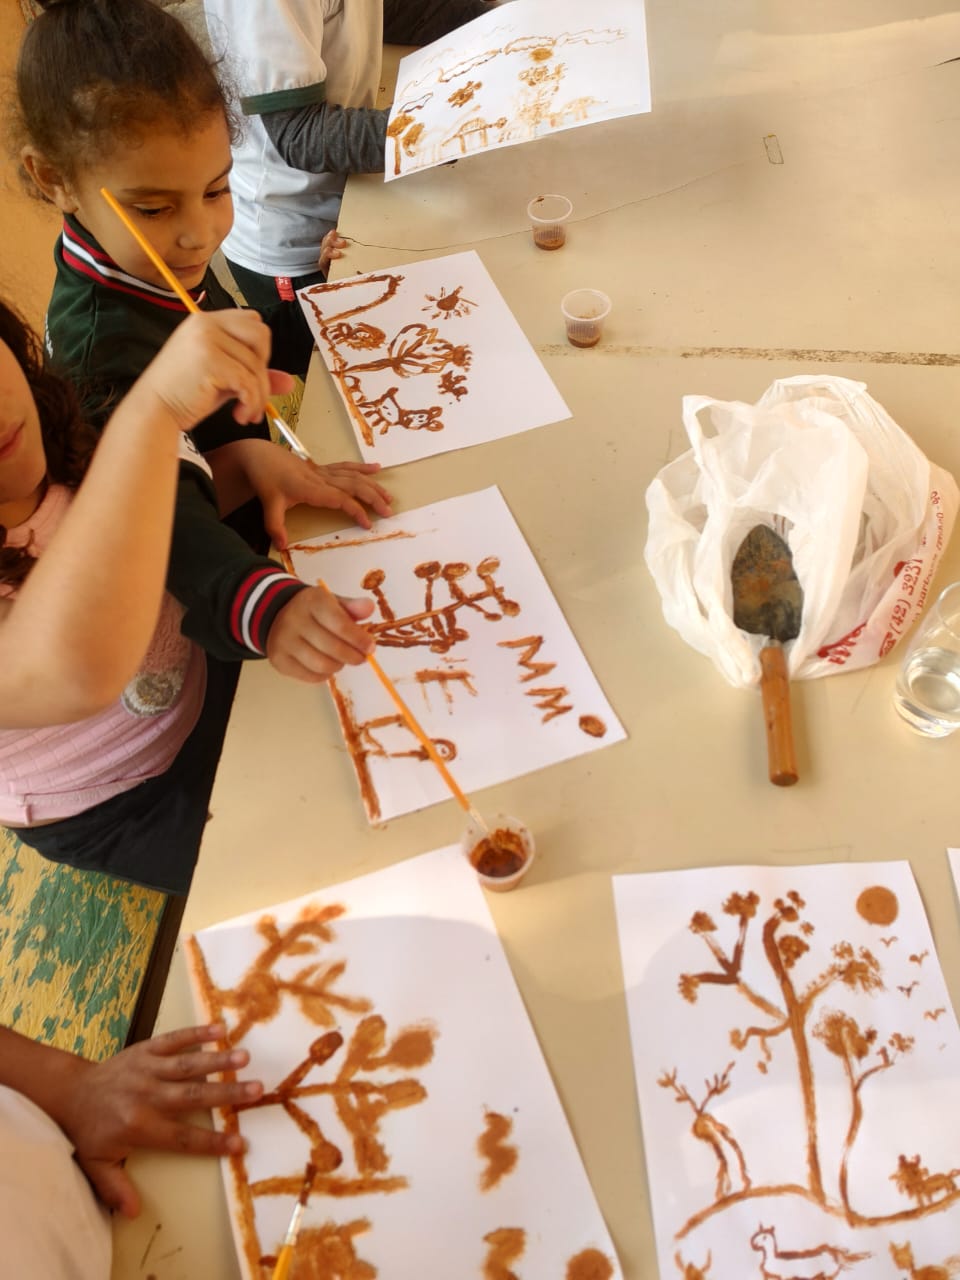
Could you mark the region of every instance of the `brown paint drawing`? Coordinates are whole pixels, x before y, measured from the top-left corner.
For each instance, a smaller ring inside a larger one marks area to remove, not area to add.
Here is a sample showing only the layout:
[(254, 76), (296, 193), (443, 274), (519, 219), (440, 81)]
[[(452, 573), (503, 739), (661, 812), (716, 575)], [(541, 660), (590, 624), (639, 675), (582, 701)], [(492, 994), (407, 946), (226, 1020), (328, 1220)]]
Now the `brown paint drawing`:
[[(520, 682), (525, 683), (548, 675), (556, 667), (555, 663), (534, 662), (534, 658), (544, 643), (542, 636), (527, 636), (518, 639), (498, 642), (498, 647), (509, 648), (518, 648), (523, 650), (518, 660), (518, 665), (526, 670), (527, 674), (520, 677)], [(565, 714), (573, 710), (572, 705), (563, 701), (570, 693), (565, 686), (542, 686), (525, 690), (525, 696), (536, 699), (535, 706), (544, 712), (540, 723), (546, 723), (554, 718)]]
[(449, 95), (447, 102), (454, 106), (459, 107), (467, 105), (472, 99), (477, 91), (482, 87), (482, 82), (471, 80), (459, 88)]
[(416, 534), (400, 530), (385, 533), (369, 535), (361, 538), (343, 539), (336, 537), (327, 542), (319, 543), (294, 543), (289, 545), (288, 550), (293, 551), (306, 555), (315, 555), (329, 550), (362, 545), (364, 546), (379, 542), (413, 538)]
[[(371, 1230), (369, 1219), (358, 1219), (339, 1226), (331, 1222), (325, 1223), (322, 1227), (302, 1229), (298, 1237), (289, 1275), (291, 1280), (376, 1280), (379, 1270), (357, 1256), (354, 1238)], [(261, 1267), (275, 1268), (277, 1259), (272, 1254), (260, 1258)]]
[(914, 990), (919, 986), (919, 982), (915, 980), (905, 985), (898, 985), (896, 989), (907, 998), (911, 998)]
[[(255, 1101), (220, 1111), (223, 1131), (240, 1136), (240, 1116), (247, 1111), (277, 1108), (306, 1139), (316, 1174), (310, 1194), (333, 1198), (397, 1191), (408, 1187), (407, 1177), (391, 1172), (391, 1158), (381, 1136), (381, 1124), (390, 1113), (420, 1105), (428, 1093), (414, 1073), (432, 1061), (437, 1030), (428, 1024), (408, 1026), (389, 1036), (384, 1018), (373, 1012), (368, 999), (342, 995), (333, 989), (346, 970), (346, 960), (326, 958), (324, 951), (337, 940), (331, 923), (343, 915), (344, 907), (334, 904), (308, 906), (283, 929), (267, 914), (255, 924), (262, 948), (237, 984), (220, 988), (213, 981), (196, 937), (188, 938), (184, 949), (207, 1018), (227, 1023), (226, 1045), (239, 1045), (251, 1028), (274, 1020), (286, 999), (295, 1001), (306, 1020), (326, 1029), (309, 1044), (306, 1055), (277, 1085)], [(244, 1154), (229, 1156), (240, 1238), (250, 1269), (256, 1272), (265, 1254), (257, 1235), (255, 1204), (257, 1197), (279, 1195), (295, 1200), (303, 1185), (302, 1164), (290, 1172), (250, 1182)], [(360, 1279), (377, 1274), (353, 1254), (352, 1237), (370, 1227), (363, 1219), (338, 1229), (329, 1224), (313, 1234), (317, 1268), (300, 1273), (305, 1276), (341, 1275), (338, 1271), (317, 1269), (340, 1258), (355, 1268), (342, 1274)], [(304, 1103), (322, 1097), (330, 1100), (341, 1133), (326, 1131)], [(301, 956), (306, 962), (288, 977), (276, 972), (277, 963)], [(354, 1173), (343, 1171), (345, 1150), (350, 1149)], [(223, 1078), (235, 1081), (236, 1071), (227, 1071)]]
[(471, 696), (476, 697), (478, 692), (472, 681), (471, 674), (467, 671), (447, 669), (423, 669), (415, 672), (415, 679), (422, 689), (429, 707), (428, 689), (432, 685), (436, 685), (440, 690), (448, 709), (454, 706), (453, 688), (462, 688)]
[(929, 953), (927, 949), (917, 954), (911, 954), (908, 958), (909, 962), (914, 963), (919, 967), (922, 965)]
[(510, 1268), (524, 1253), (526, 1242), (526, 1234), (523, 1229), (503, 1227), (487, 1233), (483, 1238), (485, 1243), (489, 1245), (488, 1253), (483, 1265), (484, 1280), (518, 1280), (517, 1276)]
[(565, 1276), (565, 1280), (611, 1280), (614, 1274), (614, 1268), (609, 1258), (599, 1250), (594, 1248), (587, 1248), (568, 1260)]
[(743, 1152), (729, 1128), (706, 1110), (710, 1102), (727, 1091), (730, 1086), (729, 1076), (734, 1065), (731, 1061), (721, 1075), (714, 1075), (712, 1082), (706, 1082), (707, 1088), (701, 1103), (696, 1103), (685, 1087), (678, 1083), (676, 1069), (662, 1074), (657, 1082), (660, 1087), (672, 1090), (678, 1103), (689, 1105), (695, 1115), (690, 1132), (697, 1139), (708, 1145), (717, 1161), (715, 1196), (719, 1200), (733, 1191), (733, 1181), (730, 1174), (731, 1159), (736, 1165), (740, 1187), (747, 1190), (751, 1184)]
[(960, 1272), (960, 1255), (954, 1255), (946, 1259), (940, 1265), (923, 1265), (917, 1268), (911, 1243), (898, 1244), (891, 1242), (889, 1248), (892, 1259), (895, 1265), (906, 1270), (910, 1280), (950, 1280)]
[[(680, 975), (677, 989), (682, 998), (694, 1004), (714, 986), (730, 986), (764, 1021), (730, 1031), (730, 1043), (738, 1053), (757, 1045), (756, 1067), (765, 1073), (776, 1049), (792, 1058), (805, 1120), (806, 1183), (756, 1184), (749, 1177), (749, 1161), (726, 1126), (720, 1126), (706, 1109), (711, 1100), (730, 1089), (732, 1064), (706, 1084), (706, 1095), (698, 1104), (673, 1073), (664, 1073), (658, 1082), (695, 1113), (691, 1134), (709, 1145), (718, 1163), (714, 1202), (693, 1214), (675, 1235), (679, 1240), (714, 1214), (748, 1198), (798, 1196), (854, 1226), (876, 1226), (914, 1219), (943, 1209), (960, 1198), (955, 1180), (960, 1170), (930, 1175), (919, 1160), (902, 1157), (893, 1179), (901, 1191), (919, 1202), (914, 1208), (886, 1215), (868, 1215), (856, 1209), (850, 1179), (851, 1154), (864, 1120), (863, 1089), (868, 1080), (895, 1067), (915, 1047), (913, 1038), (894, 1031), (882, 1044), (875, 1029), (861, 1026), (851, 1014), (826, 1007), (813, 1022), (814, 1013), (831, 987), (868, 996), (885, 989), (881, 965), (870, 949), (841, 940), (832, 945), (832, 960), (818, 973), (800, 979), (814, 926), (804, 915), (806, 903), (794, 890), (776, 899), (765, 913), (757, 892), (732, 892), (722, 904), (722, 913), (736, 925), (732, 945), (722, 943), (721, 929), (708, 912), (699, 909), (691, 918), (687, 929), (709, 950), (713, 967)], [(821, 1165), (816, 1082), (811, 1051), (815, 1041), (840, 1062), (848, 1090), (848, 1118), (836, 1175), (837, 1196), (828, 1194)], [(770, 982), (754, 982), (745, 971), (745, 947), (750, 928), (759, 928), (763, 960), (779, 991), (779, 1003), (761, 992)], [(731, 1170), (735, 1162), (740, 1185), (735, 1188)]]
[(924, 1011), (923, 1018), (935, 1022), (946, 1013), (946, 1008), (941, 1006), (934, 1009)]
[(515, 1169), (519, 1156), (518, 1148), (505, 1140), (512, 1134), (513, 1121), (499, 1113), (487, 1112), (485, 1116), (485, 1129), (477, 1140), (477, 1151), (485, 1166), (479, 1178), (480, 1191), (487, 1192), (496, 1186)]
[(679, 1251), (674, 1254), (674, 1261), (681, 1275), (683, 1280), (707, 1280), (709, 1271), (712, 1264), (712, 1253), (708, 1251), (706, 1258), (701, 1267), (693, 1263), (686, 1263)]
[(751, 1248), (761, 1254), (760, 1273), (764, 1280), (807, 1280), (812, 1277), (816, 1280), (833, 1280), (850, 1267), (873, 1256), (869, 1252), (855, 1253), (840, 1247), (824, 1244), (802, 1249), (779, 1250), (775, 1228), (761, 1226), (750, 1239)]
[(604, 722), (596, 716), (590, 715), (582, 715), (578, 720), (579, 727), (584, 733), (592, 737), (600, 738), (606, 735), (607, 728)]
[[(478, 563), (474, 571), (483, 588), (469, 592), (460, 583), (471, 571), (470, 565), (460, 562), (426, 561), (414, 567), (413, 573), (424, 585), (424, 609), (398, 619), (383, 588), (386, 576), (382, 569), (370, 570), (361, 581), (362, 589), (373, 593), (382, 621), (369, 623), (367, 628), (379, 645), (403, 648), (427, 647), (434, 653), (445, 654), (458, 643), (470, 639), (470, 634), (459, 622), (459, 615), (466, 610), (476, 611), (485, 621), (496, 621), (519, 614), (521, 605), (507, 598), (495, 579), (501, 563), (497, 557), (487, 557)], [(447, 599), (441, 604), (435, 599), (441, 591)]]
[(469, 315), (479, 304), (462, 296), (463, 286), (459, 286), (449, 294), (442, 285), (439, 297), (427, 293), (426, 298), (427, 305), (420, 309), (431, 313), (431, 319), (445, 319)]
[[(409, 81), (398, 96), (401, 106), (387, 133), (394, 139), (394, 174), (402, 172), (402, 152), (412, 159), (425, 154), (429, 164), (448, 158), (451, 149), (461, 156), (485, 149), (492, 142), (519, 141), (534, 138), (544, 131), (564, 127), (568, 122), (581, 123), (589, 119), (594, 107), (603, 106), (603, 100), (586, 94), (560, 102), (557, 98), (569, 65), (555, 58), (565, 46), (607, 44), (626, 38), (622, 28), (590, 28), (548, 36), (522, 36), (446, 67), (434, 67), (422, 78)], [(467, 76), (480, 65), (517, 55), (524, 63), (517, 74), (518, 94), (506, 113), (493, 120), (484, 117), (475, 98), (483, 83), (469, 78), (445, 98), (455, 109), (473, 104), (476, 114), (451, 130), (442, 121), (424, 129), (412, 113), (433, 96), (427, 93), (414, 103), (411, 96), (429, 85), (445, 85)]]
[[(384, 330), (368, 323), (352, 324), (353, 317), (378, 308), (395, 296), (404, 276), (386, 273), (356, 279), (350, 278), (316, 287), (304, 293), (319, 329), (319, 339), (328, 354), (331, 373), (340, 390), (350, 414), (368, 448), (374, 445), (376, 430), (382, 436), (391, 428), (441, 430), (444, 425), (440, 405), (414, 406), (399, 403), (399, 382), (374, 399), (364, 394), (363, 374), (388, 371), (402, 381), (425, 375), (441, 375), (438, 390), (457, 401), (467, 393), (466, 376), (473, 358), (470, 346), (453, 344), (440, 337), (436, 328), (418, 322), (404, 326), (390, 338)], [(427, 296), (438, 318), (467, 315), (477, 304), (462, 297), (462, 285), (448, 295), (443, 287), (438, 297)], [(332, 297), (353, 288), (360, 301), (329, 313), (326, 308)], [(356, 361), (356, 353), (366, 353), (368, 358)]]
[[(356, 718), (352, 699), (341, 690), (335, 679), (331, 678), (327, 683), (336, 711), (346, 746), (355, 770), (363, 804), (369, 820), (374, 823), (380, 818), (381, 810), (379, 799), (368, 762), (372, 758), (411, 758), (425, 761), (429, 758), (424, 748), (412, 733), (403, 717), (398, 714), (382, 716), (361, 722)], [(434, 748), (445, 762), (456, 758), (456, 746), (450, 739), (431, 738)], [(387, 731), (400, 735), (404, 750), (398, 745), (390, 750), (380, 738)]]
[(921, 1165), (921, 1158), (918, 1154), (909, 1159), (901, 1153), (898, 1158), (898, 1168), (890, 1178), (902, 1194), (914, 1200), (922, 1207), (929, 1205), (941, 1197), (954, 1194), (957, 1190), (956, 1180), (960, 1175), (960, 1169), (953, 1169), (948, 1172), (931, 1174), (927, 1168)]

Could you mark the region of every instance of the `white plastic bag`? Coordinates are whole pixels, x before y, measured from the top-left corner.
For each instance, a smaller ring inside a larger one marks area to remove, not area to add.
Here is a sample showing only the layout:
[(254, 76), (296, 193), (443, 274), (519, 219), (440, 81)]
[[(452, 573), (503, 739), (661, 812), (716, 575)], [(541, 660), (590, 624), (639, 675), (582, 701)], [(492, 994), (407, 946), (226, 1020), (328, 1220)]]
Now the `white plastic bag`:
[(759, 522), (776, 528), (787, 540), (804, 594), (801, 630), (786, 648), (790, 678), (808, 678), (869, 665), (888, 653), (909, 629), (925, 603), (933, 576), (951, 532), (958, 507), (958, 490), (951, 474), (930, 463), (908, 436), (867, 393), (865, 384), (827, 375), (794, 377), (774, 382), (755, 405), (688, 395), (683, 402), (683, 421), (693, 449), (663, 468), (646, 491), (649, 525), (645, 559), (661, 594), (665, 618), (691, 646), (710, 657), (732, 685), (745, 686), (759, 682), (758, 654), (765, 640), (737, 629), (732, 620), (731, 563), (743, 537)]

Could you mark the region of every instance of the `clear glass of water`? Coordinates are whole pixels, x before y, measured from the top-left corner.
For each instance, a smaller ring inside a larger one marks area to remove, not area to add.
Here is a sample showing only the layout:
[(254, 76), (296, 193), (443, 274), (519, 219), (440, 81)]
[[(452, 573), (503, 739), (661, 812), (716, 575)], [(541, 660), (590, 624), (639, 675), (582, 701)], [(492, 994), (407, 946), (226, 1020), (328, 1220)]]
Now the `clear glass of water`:
[(927, 737), (945, 737), (960, 728), (960, 583), (954, 583), (944, 590), (921, 621), (899, 670), (894, 697), (895, 709), (911, 728)]

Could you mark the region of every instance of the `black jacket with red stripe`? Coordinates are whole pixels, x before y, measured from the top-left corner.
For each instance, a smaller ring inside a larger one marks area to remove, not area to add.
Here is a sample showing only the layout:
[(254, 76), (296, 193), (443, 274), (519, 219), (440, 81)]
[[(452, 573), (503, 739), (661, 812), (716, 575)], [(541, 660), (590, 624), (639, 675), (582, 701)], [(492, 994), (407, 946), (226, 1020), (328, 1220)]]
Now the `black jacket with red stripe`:
[[(78, 222), (68, 214), (55, 251), (57, 274), (47, 316), (46, 348), (51, 366), (78, 386), (88, 419), (99, 427), (188, 312), (173, 292), (145, 283), (122, 271)], [(166, 586), (185, 608), (182, 630), (213, 655), (226, 659), (264, 656), (269, 629), (281, 608), (305, 585), (269, 559), (255, 553), (241, 535), (220, 520), (214, 485), (201, 459), (181, 462)], [(239, 427), (227, 406), (199, 424), (190, 435), (202, 455), (243, 436), (270, 438), (265, 424)], [(237, 305), (209, 269), (200, 287), (192, 292), (200, 307), (209, 311)]]

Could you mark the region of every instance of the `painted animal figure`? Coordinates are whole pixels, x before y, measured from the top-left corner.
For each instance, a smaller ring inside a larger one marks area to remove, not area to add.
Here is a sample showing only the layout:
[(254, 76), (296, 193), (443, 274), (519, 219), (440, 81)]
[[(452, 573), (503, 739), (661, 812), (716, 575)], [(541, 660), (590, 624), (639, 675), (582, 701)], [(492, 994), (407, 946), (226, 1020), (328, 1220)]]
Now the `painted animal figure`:
[(372, 427), (379, 427), (382, 436), (394, 425), (409, 430), (419, 430), (438, 431), (443, 429), (442, 410), (441, 406), (434, 406), (424, 409), (406, 409), (395, 400), (399, 387), (391, 387), (376, 400), (361, 400), (356, 404)]
[(774, 1227), (760, 1226), (750, 1240), (751, 1248), (762, 1255), (760, 1274), (764, 1280), (834, 1280), (843, 1271), (851, 1266), (872, 1256), (870, 1253), (854, 1253), (839, 1247), (825, 1244), (815, 1248), (799, 1250), (779, 1250)]
[(685, 1263), (679, 1251), (674, 1254), (674, 1260), (684, 1280), (707, 1280), (707, 1274), (710, 1268), (712, 1260), (712, 1253), (708, 1251), (706, 1259), (701, 1268), (692, 1263)]
[(922, 1208), (936, 1199), (954, 1194), (957, 1190), (956, 1178), (960, 1175), (960, 1168), (931, 1174), (928, 1169), (920, 1164), (920, 1156), (916, 1155), (909, 1159), (901, 1154), (898, 1158), (898, 1169), (890, 1177), (901, 1193), (917, 1201)]
[(908, 1242), (902, 1245), (890, 1243), (890, 1252), (895, 1265), (906, 1270), (910, 1280), (949, 1280), (960, 1271), (960, 1255), (954, 1255), (944, 1260), (944, 1264), (916, 1267), (911, 1244)]

